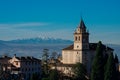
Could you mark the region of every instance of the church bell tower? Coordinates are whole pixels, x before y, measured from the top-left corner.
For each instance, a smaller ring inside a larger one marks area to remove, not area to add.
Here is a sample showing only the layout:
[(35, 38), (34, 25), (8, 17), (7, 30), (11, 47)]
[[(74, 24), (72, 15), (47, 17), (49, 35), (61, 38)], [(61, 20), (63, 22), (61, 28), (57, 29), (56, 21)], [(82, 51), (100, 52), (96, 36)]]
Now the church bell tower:
[(81, 18), (81, 21), (77, 29), (75, 30), (74, 35), (74, 50), (85, 50), (89, 49), (89, 32), (86, 31), (86, 27), (83, 20)]

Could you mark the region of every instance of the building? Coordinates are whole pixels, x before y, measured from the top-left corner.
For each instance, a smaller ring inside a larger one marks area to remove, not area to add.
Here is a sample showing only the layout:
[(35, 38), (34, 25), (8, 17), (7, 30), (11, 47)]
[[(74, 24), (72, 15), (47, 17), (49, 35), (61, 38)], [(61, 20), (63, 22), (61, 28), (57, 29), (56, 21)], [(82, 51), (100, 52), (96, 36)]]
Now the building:
[(34, 73), (40, 75), (41, 75), (41, 61), (40, 60), (33, 57), (16, 57), (16, 55), (11, 59), (8, 61), (14, 66), (15, 66), (14, 70), (13, 68), (11, 72), (13, 74), (22, 74), (24, 76), (25, 80), (31, 79), (30, 78), (33, 74)]
[[(81, 20), (80, 24), (77, 28), (74, 33), (74, 43), (71, 45), (67, 47), (62, 50), (62, 59), (60, 65), (57, 66), (58, 70), (62, 71), (63, 73), (67, 75), (71, 75), (72, 73), (71, 67), (78, 62), (79, 62), (85, 65), (88, 73), (89, 74), (91, 70), (91, 65), (96, 51), (97, 43), (89, 43), (89, 32), (88, 32), (83, 20)], [(114, 51), (113, 50), (113, 49), (109, 47), (105, 46), (107, 45), (102, 45), (104, 49), (104, 53), (108, 53), (108, 54)]]
[(9, 71), (8, 66), (10, 65), (9, 60), (12, 58), (7, 56), (3, 56), (1, 57), (0, 58), (0, 66), (2, 71)]
[(41, 76), (41, 60), (40, 60), (36, 58), (27, 56), (28, 57), (16, 57), (16, 55), (14, 55), (13, 58), (8, 57), (6, 56), (2, 58), (0, 58), (0, 62), (2, 69), (4, 72), (8, 72), (12, 75), (15, 75), (20, 77), (21, 78), (23, 79), (21, 80), (30, 80), (30, 77), (34, 74)]
[(120, 71), (120, 63), (119, 65), (119, 73)]

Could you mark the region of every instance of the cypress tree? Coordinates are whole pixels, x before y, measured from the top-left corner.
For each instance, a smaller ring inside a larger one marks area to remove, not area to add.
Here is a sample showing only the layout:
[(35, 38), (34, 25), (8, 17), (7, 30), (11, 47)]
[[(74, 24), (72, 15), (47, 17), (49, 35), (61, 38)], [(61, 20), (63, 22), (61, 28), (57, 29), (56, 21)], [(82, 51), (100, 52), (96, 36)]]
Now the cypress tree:
[(97, 45), (96, 53), (94, 58), (93, 61), (91, 75), (91, 80), (103, 80), (104, 78), (104, 63), (103, 59), (104, 61), (103, 53), (103, 49), (101, 41), (99, 41)]
[(116, 75), (116, 67), (113, 54), (112, 52), (111, 54), (109, 54), (108, 60), (107, 60), (105, 72), (104, 76), (104, 80), (116, 80), (117, 76)]

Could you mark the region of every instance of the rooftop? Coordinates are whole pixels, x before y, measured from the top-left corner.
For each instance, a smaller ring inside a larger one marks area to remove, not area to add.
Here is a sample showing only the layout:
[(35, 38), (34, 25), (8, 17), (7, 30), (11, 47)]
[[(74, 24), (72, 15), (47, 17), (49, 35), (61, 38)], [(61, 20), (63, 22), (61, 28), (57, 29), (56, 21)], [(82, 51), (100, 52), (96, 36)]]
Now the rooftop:
[[(89, 43), (89, 49), (92, 50), (96, 50), (97, 46), (97, 43)], [(73, 44), (63, 49), (64, 50), (74, 50), (74, 45)], [(107, 46), (102, 44), (103, 49), (106, 50), (113, 50), (111, 51), (115, 50)]]

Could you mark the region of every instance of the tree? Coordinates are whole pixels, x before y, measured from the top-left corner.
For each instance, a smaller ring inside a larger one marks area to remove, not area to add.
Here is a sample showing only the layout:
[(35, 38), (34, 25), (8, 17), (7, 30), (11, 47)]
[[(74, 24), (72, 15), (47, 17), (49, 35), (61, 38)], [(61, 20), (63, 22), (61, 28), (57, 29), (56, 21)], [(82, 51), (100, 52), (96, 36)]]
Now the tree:
[(42, 80), (49, 80), (49, 78), (42, 78)]
[(116, 64), (119, 64), (119, 60), (117, 55), (115, 53), (115, 59), (114, 59)]
[(108, 60), (107, 60), (105, 72), (104, 77), (105, 75), (104, 80), (118, 80), (116, 79), (117, 77), (116, 72), (117, 74), (116, 70), (117, 72), (115, 63), (113, 53), (110, 54), (109, 55)]
[(52, 52), (51, 57), (51, 59), (56, 59), (57, 57), (57, 52), (53, 51), (55, 52)]
[(54, 70), (51, 70), (49, 80), (58, 80), (58, 72), (55, 68)]
[(91, 75), (91, 80), (103, 80), (104, 78), (104, 65), (103, 61), (104, 63), (103, 59), (104, 61), (103, 53), (103, 49), (101, 41), (99, 41), (97, 45), (96, 52), (96, 54), (93, 60), (92, 68)]
[(42, 60), (43, 69), (43, 73), (48, 74), (48, 63), (49, 51), (48, 53), (49, 50), (48, 49), (44, 49), (43, 51)]
[(118, 79), (119, 77), (119, 60), (117, 54), (115, 54), (115, 59), (114, 60), (116, 68), (116, 76), (117, 76), (116, 80), (120, 80)]
[(85, 78), (86, 74), (86, 69), (84, 65), (80, 63), (76, 63), (74, 67), (73, 68), (73, 72), (75, 76), (75, 80), (86, 80), (86, 76)]
[(39, 80), (39, 76), (37, 74), (33, 73), (30, 79), (31, 80)]

